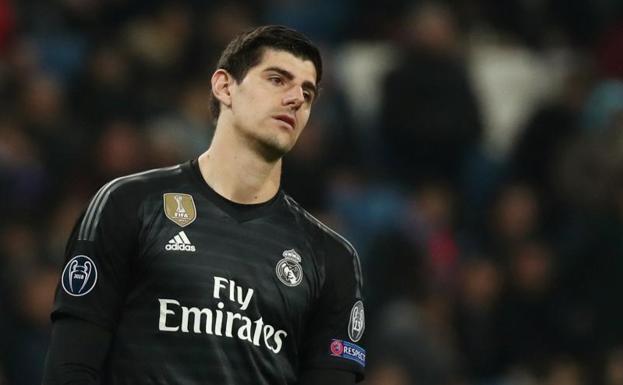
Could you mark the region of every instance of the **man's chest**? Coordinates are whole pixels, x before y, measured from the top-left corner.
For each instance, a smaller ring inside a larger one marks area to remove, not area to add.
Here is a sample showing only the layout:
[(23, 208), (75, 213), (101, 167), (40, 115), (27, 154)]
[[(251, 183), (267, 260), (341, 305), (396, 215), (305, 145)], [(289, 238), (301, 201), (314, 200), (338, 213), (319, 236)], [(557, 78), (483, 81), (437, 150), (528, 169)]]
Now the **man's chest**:
[(127, 305), (140, 307), (146, 304), (159, 314), (159, 330), (164, 331), (190, 333), (203, 333), (236, 337), (257, 345), (267, 336), (267, 347), (277, 348), (275, 337), (283, 339), (286, 335), (298, 334), (303, 330), (307, 316), (320, 291), (320, 275), (309, 237), (297, 230), (295, 224), (268, 218), (239, 222), (215, 209), (199, 207), (192, 222), (183, 226), (166, 215), (150, 214), (140, 238), (137, 262), (134, 269), (134, 287), (130, 290)]

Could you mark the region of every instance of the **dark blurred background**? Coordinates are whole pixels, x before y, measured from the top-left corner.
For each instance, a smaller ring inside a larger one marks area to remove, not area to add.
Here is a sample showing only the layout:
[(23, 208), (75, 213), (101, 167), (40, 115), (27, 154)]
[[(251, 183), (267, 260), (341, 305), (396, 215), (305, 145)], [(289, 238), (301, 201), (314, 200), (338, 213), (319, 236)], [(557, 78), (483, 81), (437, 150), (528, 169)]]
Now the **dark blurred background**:
[(350, 239), (359, 251), (365, 272), (367, 303), (368, 385), (623, 385), (623, 3), (619, 0), (454, 0), (445, 1), (299, 0), (213, 1), (99, 0), (0, 0), (0, 325), (0, 385), (39, 385), (50, 329), (49, 314), (66, 241), (73, 224), (97, 188), (113, 177), (194, 158), (208, 147), (214, 126), (207, 107), (209, 80), (220, 50), (238, 32), (263, 23), (286, 24), (307, 34), (322, 47), (327, 73), (313, 116), (295, 151), (286, 158), (284, 187), (299, 202)]

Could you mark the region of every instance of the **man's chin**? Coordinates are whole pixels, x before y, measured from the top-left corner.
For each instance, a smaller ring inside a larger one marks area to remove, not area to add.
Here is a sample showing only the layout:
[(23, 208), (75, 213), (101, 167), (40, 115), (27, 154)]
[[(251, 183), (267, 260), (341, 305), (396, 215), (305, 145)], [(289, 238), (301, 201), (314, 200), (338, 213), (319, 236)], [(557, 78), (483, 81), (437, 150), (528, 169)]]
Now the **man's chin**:
[(260, 152), (264, 158), (268, 161), (276, 161), (284, 156), (291, 150), (293, 146), (289, 143), (285, 144), (278, 140), (278, 138), (272, 138), (275, 140), (260, 140), (259, 142)]

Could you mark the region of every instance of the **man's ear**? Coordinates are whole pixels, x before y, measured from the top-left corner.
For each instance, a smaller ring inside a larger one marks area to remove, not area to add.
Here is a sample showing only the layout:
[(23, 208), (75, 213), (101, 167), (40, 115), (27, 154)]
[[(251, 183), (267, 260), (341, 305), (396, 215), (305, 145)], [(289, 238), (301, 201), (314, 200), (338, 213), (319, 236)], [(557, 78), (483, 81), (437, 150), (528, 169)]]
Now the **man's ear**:
[(215, 98), (221, 103), (229, 107), (231, 106), (231, 87), (235, 81), (233, 77), (226, 70), (222, 69), (218, 69), (213, 73), (211, 80), (212, 92)]

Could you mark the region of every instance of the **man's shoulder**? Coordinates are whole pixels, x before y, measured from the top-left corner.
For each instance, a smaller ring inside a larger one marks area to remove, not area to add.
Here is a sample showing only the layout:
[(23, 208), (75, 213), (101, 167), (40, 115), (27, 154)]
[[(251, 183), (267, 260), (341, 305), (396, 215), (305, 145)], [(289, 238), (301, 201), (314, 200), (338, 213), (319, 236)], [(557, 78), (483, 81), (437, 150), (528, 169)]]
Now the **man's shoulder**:
[(361, 264), (359, 256), (354, 246), (343, 236), (312, 215), (290, 196), (284, 193), (284, 198), (287, 203), (289, 208), (307, 226), (311, 228), (320, 237), (320, 241), (324, 248), (326, 266), (333, 266), (329, 269), (343, 278), (346, 271), (350, 270), (355, 284), (357, 296), (361, 296), (361, 288), (363, 284), (363, 276)]
[[(91, 200), (82, 219), (78, 235), (78, 240), (93, 240), (100, 222), (104, 221), (108, 218), (113, 218), (116, 224), (123, 223), (123, 224), (134, 223), (137, 218), (136, 214), (150, 196), (158, 196), (161, 192), (179, 185), (180, 177), (184, 171), (184, 164), (173, 166), (148, 170), (116, 178), (103, 185), (95, 194)], [(119, 215), (123, 216), (125, 222), (119, 222)]]
[(99, 189), (98, 194), (102, 194), (128, 197), (140, 195), (162, 189), (166, 189), (179, 183), (179, 179), (182, 175), (184, 171), (184, 164), (179, 164), (174, 166), (157, 168), (122, 176), (114, 179), (105, 184)]
[(348, 254), (354, 257), (358, 257), (357, 251), (350, 241), (348, 240), (342, 235), (311, 214), (289, 195), (284, 194), (284, 199), (289, 209), (304, 225), (307, 229), (315, 235), (321, 238), (326, 246), (331, 249), (337, 248), (343, 250)]

